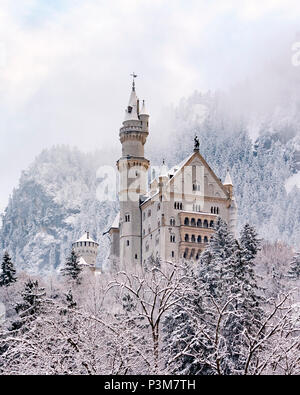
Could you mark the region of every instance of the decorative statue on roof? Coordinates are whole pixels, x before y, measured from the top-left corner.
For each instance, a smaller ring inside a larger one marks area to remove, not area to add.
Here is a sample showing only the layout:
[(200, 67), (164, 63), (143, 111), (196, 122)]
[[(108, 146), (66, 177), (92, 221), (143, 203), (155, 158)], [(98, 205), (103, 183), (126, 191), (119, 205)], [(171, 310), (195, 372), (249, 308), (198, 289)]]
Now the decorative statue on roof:
[(194, 148), (195, 150), (199, 150), (200, 143), (198, 138), (196, 134), (195, 136), (194, 141)]

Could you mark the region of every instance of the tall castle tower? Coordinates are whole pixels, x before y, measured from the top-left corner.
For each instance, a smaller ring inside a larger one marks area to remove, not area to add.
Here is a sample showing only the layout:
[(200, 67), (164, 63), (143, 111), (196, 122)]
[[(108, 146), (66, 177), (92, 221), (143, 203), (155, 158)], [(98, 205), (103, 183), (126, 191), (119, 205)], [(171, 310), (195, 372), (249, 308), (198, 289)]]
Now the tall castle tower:
[(149, 131), (149, 116), (146, 110), (144, 100), (141, 106), (135, 90), (135, 74), (133, 74), (133, 83), (128, 105), (125, 111), (125, 117), (119, 135), (122, 146), (122, 155), (117, 164), (120, 177), (119, 195), (120, 205), (120, 261), (126, 264), (137, 263), (141, 263), (142, 255), (142, 239), (140, 197), (147, 193), (147, 174), (150, 163), (144, 156), (144, 147)]

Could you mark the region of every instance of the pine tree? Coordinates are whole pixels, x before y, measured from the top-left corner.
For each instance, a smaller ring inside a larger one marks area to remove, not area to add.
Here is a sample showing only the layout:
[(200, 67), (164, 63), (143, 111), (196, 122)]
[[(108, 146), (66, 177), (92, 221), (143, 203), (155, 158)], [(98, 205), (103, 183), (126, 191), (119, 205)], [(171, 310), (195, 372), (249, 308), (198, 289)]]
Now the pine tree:
[(68, 257), (66, 262), (65, 267), (62, 271), (63, 275), (68, 277), (76, 281), (78, 285), (80, 282), (80, 275), (82, 270), (82, 266), (79, 263), (79, 259), (77, 255), (74, 250), (72, 250), (71, 255)]
[(2, 271), (0, 275), (0, 286), (8, 286), (15, 282), (16, 282), (17, 278), (16, 277), (16, 269), (15, 271), (14, 265), (10, 257), (8, 252), (6, 251), (4, 254), (1, 267)]
[(12, 330), (19, 329), (25, 325), (25, 324), (34, 320), (43, 312), (45, 305), (45, 288), (39, 286), (38, 280), (34, 281), (30, 279), (25, 283), (24, 290), (22, 293), (22, 301), (15, 306), (15, 309), (18, 314), (19, 318), (12, 323)]
[(254, 227), (253, 227), (248, 224), (246, 224), (242, 230), (240, 239), (240, 243), (242, 247), (245, 251), (245, 257), (248, 262), (250, 261), (252, 262), (255, 258), (257, 254), (260, 249), (260, 246), (261, 242), (257, 235), (257, 233)]
[(294, 280), (299, 280), (300, 278), (300, 252), (297, 252), (294, 256), (290, 264), (290, 268), (288, 274), (289, 277)]

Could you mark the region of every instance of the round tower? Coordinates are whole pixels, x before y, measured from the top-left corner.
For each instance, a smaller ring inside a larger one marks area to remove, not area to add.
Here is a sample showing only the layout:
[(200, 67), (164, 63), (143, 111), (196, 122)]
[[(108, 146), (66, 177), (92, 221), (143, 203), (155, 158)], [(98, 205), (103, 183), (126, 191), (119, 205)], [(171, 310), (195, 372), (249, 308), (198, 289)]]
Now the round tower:
[(85, 266), (89, 267), (94, 270), (96, 266), (97, 252), (99, 245), (96, 241), (91, 238), (89, 232), (85, 232), (83, 236), (72, 244), (72, 247), (74, 251), (78, 256), (82, 265)]
[[(145, 195), (147, 192), (149, 161), (144, 156), (144, 148), (149, 132), (149, 116), (146, 110), (144, 100), (140, 110), (140, 103), (135, 90), (134, 78), (130, 95), (128, 105), (125, 111), (125, 118), (119, 134), (122, 147), (122, 157), (118, 160), (117, 165), (120, 177), (119, 191), (120, 209), (120, 259), (123, 264), (141, 263), (142, 239), (141, 221), (140, 200), (140, 196)], [(133, 78), (137, 77), (133, 74)]]

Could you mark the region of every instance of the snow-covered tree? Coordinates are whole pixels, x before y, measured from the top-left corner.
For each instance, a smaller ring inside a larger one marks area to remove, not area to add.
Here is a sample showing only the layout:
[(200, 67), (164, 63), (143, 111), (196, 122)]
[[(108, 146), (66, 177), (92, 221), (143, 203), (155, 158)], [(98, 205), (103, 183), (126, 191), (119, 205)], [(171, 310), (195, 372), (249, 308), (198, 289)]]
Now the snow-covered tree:
[(16, 275), (16, 271), (13, 263), (7, 250), (4, 254), (2, 261), (0, 277), (0, 286), (8, 286), (15, 282), (16, 282), (17, 279)]
[(297, 252), (294, 256), (290, 264), (290, 266), (288, 274), (291, 279), (298, 280), (300, 279), (300, 252)]
[(24, 289), (22, 293), (22, 301), (16, 304), (15, 309), (18, 315), (17, 320), (13, 322), (12, 327), (13, 330), (18, 329), (22, 327), (32, 321), (36, 319), (41, 313), (45, 305), (45, 298), (46, 294), (45, 292), (45, 288), (39, 286), (38, 280), (33, 280), (29, 279), (24, 285)]
[(80, 283), (81, 279), (80, 280), (80, 275), (82, 271), (82, 267), (80, 264), (79, 259), (77, 255), (74, 250), (72, 250), (70, 255), (67, 259), (65, 265), (65, 266), (62, 270), (63, 275), (73, 280), (78, 284)]

